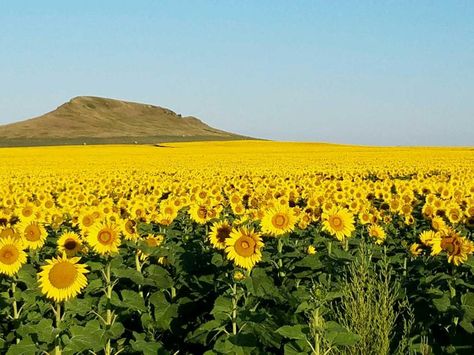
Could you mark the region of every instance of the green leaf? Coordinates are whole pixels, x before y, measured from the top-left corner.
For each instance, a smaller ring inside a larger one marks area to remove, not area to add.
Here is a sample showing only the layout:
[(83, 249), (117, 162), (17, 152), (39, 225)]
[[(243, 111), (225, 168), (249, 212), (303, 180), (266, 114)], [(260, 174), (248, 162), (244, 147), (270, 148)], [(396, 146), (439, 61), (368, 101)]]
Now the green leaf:
[(465, 319), (470, 320), (474, 320), (474, 293), (470, 292), (467, 293), (462, 295), (461, 298), (461, 302), (462, 306), (461, 306), (464, 312), (464, 315)]
[(55, 334), (53, 324), (53, 320), (49, 319), (42, 318), (37, 324), (30, 322), (26, 324), (21, 325), (17, 330), (18, 335), (19, 335), (23, 338), (30, 337), (44, 343), (49, 343), (53, 341)]
[(143, 312), (147, 310), (143, 299), (141, 295), (137, 292), (129, 290), (122, 290), (121, 293), (123, 305), (124, 306), (130, 309), (135, 311), (139, 311)]
[(280, 327), (276, 331), (276, 333), (279, 334), (284, 337), (290, 339), (303, 340), (307, 339), (307, 337), (309, 333), (309, 327), (305, 325), (288, 325)]
[(207, 346), (207, 338), (209, 334), (218, 331), (222, 331), (221, 327), (223, 326), (222, 320), (211, 320), (200, 325), (200, 326), (187, 336), (186, 340), (199, 343)]
[(28, 337), (23, 339), (17, 344), (16, 344), (9, 346), (8, 350), (5, 355), (26, 355), (35, 354), (37, 350), (37, 346), (36, 345), (31, 338)]
[(433, 300), (432, 301), (436, 309), (441, 312), (446, 312), (448, 309), (450, 305), (450, 298), (448, 293), (443, 293), (442, 297), (437, 298), (433, 298)]
[(292, 340), (284, 345), (284, 355), (296, 355), (307, 354), (311, 354), (311, 350), (306, 340)]
[(22, 267), (18, 273), (18, 281), (22, 282), (26, 285), (27, 285), (29, 289), (34, 289), (37, 285), (36, 276), (35, 278), (36, 273), (36, 269), (31, 264), (27, 264)]
[(325, 337), (328, 342), (333, 345), (338, 346), (352, 346), (356, 344), (360, 340), (359, 336), (351, 332), (336, 322), (332, 321), (325, 322)]
[(250, 293), (255, 296), (271, 300), (283, 301), (284, 299), (280, 292), (274, 283), (274, 280), (267, 275), (264, 270), (260, 269), (256, 269), (252, 271), (252, 276), (245, 279), (244, 283)]
[(142, 274), (138, 271), (135, 269), (128, 268), (128, 269), (117, 268), (113, 270), (113, 273), (116, 277), (121, 278), (125, 278), (130, 280), (136, 284), (139, 285), (143, 285), (144, 283), (144, 278)]
[(145, 335), (133, 331), (133, 335), (136, 340), (131, 340), (130, 343), (132, 347), (132, 349), (136, 351), (141, 352), (144, 354), (164, 354), (166, 353), (162, 347), (161, 343), (154, 340), (150, 342), (146, 341), (145, 339)]
[(312, 270), (316, 270), (320, 269), (324, 267), (324, 265), (319, 259), (319, 258), (314, 255), (308, 255), (303, 258), (303, 259), (299, 261), (294, 264), (296, 267), (301, 267), (308, 268)]
[(173, 281), (169, 274), (167, 270), (157, 265), (151, 265), (145, 270), (148, 274), (148, 278), (159, 288), (164, 289), (171, 288), (173, 285)]
[(71, 351), (74, 353), (79, 353), (83, 351), (90, 350), (96, 352), (101, 350), (105, 345), (106, 340), (104, 334), (105, 336), (105, 331), (100, 327), (100, 323), (96, 320), (91, 320), (84, 327), (76, 325), (70, 327), (69, 330), (71, 334), (71, 337), (67, 343), (64, 350), (67, 351)]
[(156, 292), (150, 297), (150, 301), (154, 307), (154, 317), (158, 327), (163, 330), (169, 330), (172, 320), (178, 316), (178, 304), (170, 304), (166, 299), (166, 298), (162, 292)]
[(224, 296), (220, 296), (215, 300), (213, 310), (212, 308), (211, 314), (217, 319), (227, 319), (229, 314), (231, 313), (233, 308), (232, 301), (231, 299)]
[(91, 311), (94, 300), (92, 297), (87, 297), (83, 299), (75, 298), (71, 300), (66, 303), (66, 312), (70, 313), (75, 316), (75, 315), (84, 316), (90, 312)]

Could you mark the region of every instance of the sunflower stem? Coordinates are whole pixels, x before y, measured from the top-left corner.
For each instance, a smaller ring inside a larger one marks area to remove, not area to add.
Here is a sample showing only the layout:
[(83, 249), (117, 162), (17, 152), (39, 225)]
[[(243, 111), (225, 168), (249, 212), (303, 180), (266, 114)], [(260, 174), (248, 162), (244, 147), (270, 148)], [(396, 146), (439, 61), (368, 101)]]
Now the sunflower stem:
[[(20, 312), (18, 310), (17, 302), (15, 297), (16, 287), (16, 281), (13, 280), (11, 286), (12, 301), (13, 315), (13, 320), (17, 320), (19, 317)], [(17, 344), (21, 341), (20, 340), (19, 338), (16, 338), (16, 342)]]
[(55, 339), (55, 355), (61, 355), (60, 338), (60, 333), (61, 313), (61, 306), (60, 302), (56, 303), (55, 317), (56, 325), (55, 323), (57, 333)]
[(278, 273), (279, 277), (284, 277), (284, 274), (282, 270), (283, 266), (283, 261), (281, 257), (281, 256), (283, 249), (283, 242), (282, 237), (278, 237), (277, 240), (278, 261)]
[[(142, 271), (142, 265), (140, 262), (139, 254), (139, 250), (137, 250), (135, 254), (135, 259), (136, 269), (140, 274)], [(139, 293), (142, 298), (144, 297), (141, 285), (138, 285), (138, 289)]]
[(232, 306), (233, 304), (232, 313), (232, 331), (233, 335), (237, 335), (237, 305), (238, 301), (237, 296), (237, 285), (234, 281), (232, 288)]
[(19, 318), (19, 314), (17, 306), (16, 297), (15, 299), (16, 286), (16, 282), (14, 281), (12, 281), (11, 288), (12, 297), (13, 301), (12, 303), (13, 311), (13, 319), (17, 319)]
[[(106, 319), (106, 326), (110, 327), (112, 325), (113, 321), (113, 317), (111, 307), (111, 301), (113, 288), (114, 284), (111, 281), (111, 259), (110, 256), (107, 262), (105, 273), (106, 291), (107, 302)], [(110, 339), (108, 339), (104, 351), (106, 355), (110, 355), (111, 353), (111, 343)]]

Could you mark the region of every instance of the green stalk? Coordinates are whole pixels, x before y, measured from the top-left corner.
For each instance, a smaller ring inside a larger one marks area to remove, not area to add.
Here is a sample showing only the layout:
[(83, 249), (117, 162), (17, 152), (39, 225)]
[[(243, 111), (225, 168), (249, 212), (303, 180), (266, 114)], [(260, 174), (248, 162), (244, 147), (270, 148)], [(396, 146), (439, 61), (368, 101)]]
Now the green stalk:
[(237, 305), (238, 301), (237, 296), (237, 285), (234, 281), (232, 288), (232, 314), (232, 331), (233, 335), (237, 335)]
[[(16, 285), (17, 285), (15, 280), (13, 280), (11, 286), (12, 299), (13, 299), (12, 303), (13, 313), (13, 320), (15, 320), (19, 319), (19, 318), (20, 312), (19, 314), (17, 302), (15, 296), (16, 289)], [(21, 341), (20, 340), (19, 338), (16, 338), (16, 342), (17, 344)]]
[[(142, 271), (142, 265), (139, 258), (138, 249), (135, 254), (135, 259), (136, 269), (140, 274)], [(143, 296), (142, 285), (138, 285), (138, 290), (141, 297), (143, 298)]]
[(61, 305), (58, 301), (56, 304), (55, 316), (56, 324), (55, 323), (57, 332), (55, 339), (55, 355), (61, 355), (60, 338), (59, 333), (60, 335), (60, 331), (59, 329), (61, 321)]
[[(113, 285), (111, 281), (111, 260), (110, 257), (107, 263), (106, 268), (104, 276), (105, 276), (106, 290), (107, 303), (106, 318), (105, 323), (107, 327), (111, 326), (113, 322), (113, 318), (111, 307), (111, 302), (113, 287)], [(104, 351), (105, 355), (110, 355), (111, 353), (111, 343), (110, 339), (108, 339)]]
[(279, 257), (277, 262), (279, 271), (278, 272), (279, 277), (284, 277), (284, 274), (282, 270), (283, 266), (283, 261), (281, 257), (282, 252), (283, 248), (283, 242), (282, 237), (277, 237), (277, 249), (279, 256)]
[(16, 282), (12, 280), (11, 289), (13, 301), (12, 305), (13, 309), (13, 319), (15, 319), (15, 320), (19, 318), (19, 315), (18, 308), (15, 296), (16, 288)]

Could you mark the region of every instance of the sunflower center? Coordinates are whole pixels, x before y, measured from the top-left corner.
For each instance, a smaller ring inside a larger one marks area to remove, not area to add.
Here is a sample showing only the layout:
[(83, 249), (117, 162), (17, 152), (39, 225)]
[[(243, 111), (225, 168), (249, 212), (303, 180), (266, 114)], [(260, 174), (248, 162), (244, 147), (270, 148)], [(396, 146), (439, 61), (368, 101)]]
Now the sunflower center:
[(82, 220), (83, 225), (87, 227), (91, 226), (93, 223), (93, 218), (91, 216), (87, 215), (88, 216), (84, 216)]
[(74, 250), (76, 248), (77, 244), (77, 242), (73, 239), (67, 239), (64, 244), (64, 248), (68, 250)]
[(272, 224), (277, 228), (278, 228), (282, 229), (286, 227), (288, 223), (288, 220), (286, 216), (282, 214), (279, 213), (272, 217)]
[(130, 234), (134, 234), (135, 232), (135, 228), (134, 228), (136, 224), (134, 221), (129, 220), (129, 221), (126, 222), (125, 227), (126, 231)]
[(457, 238), (453, 237), (451, 238), (444, 238), (441, 242), (441, 248), (451, 255), (456, 255), (460, 254), (461, 250), (460, 242)]
[(169, 207), (167, 207), (164, 209), (164, 213), (170, 215), (172, 215), (174, 211), (173, 208)]
[(53, 287), (61, 289), (67, 288), (73, 285), (78, 273), (75, 266), (68, 261), (64, 261), (56, 264), (52, 267), (49, 273), (49, 280)]
[(198, 216), (203, 219), (207, 217), (207, 211), (206, 207), (200, 207), (197, 212)]
[(107, 245), (112, 243), (113, 241), (113, 237), (112, 233), (108, 230), (101, 230), (98, 235), (98, 239), (101, 244)]
[(41, 236), (41, 232), (38, 226), (34, 224), (33, 224), (26, 227), (25, 232), (25, 237), (27, 240), (32, 242), (37, 241), (39, 240)]
[(19, 254), (18, 249), (11, 245), (7, 245), (1, 248), (0, 251), (0, 262), (3, 264), (10, 265), (16, 262), (18, 258)]
[(237, 241), (234, 246), (234, 248), (237, 254), (244, 257), (249, 257), (255, 254), (255, 247), (256, 243), (254, 239), (246, 236), (241, 236)]
[(344, 229), (344, 225), (342, 219), (338, 216), (331, 216), (329, 219), (330, 224), (334, 230), (340, 231)]
[(231, 232), (231, 230), (229, 227), (225, 226), (218, 228), (217, 233), (217, 238), (219, 242), (223, 243), (229, 236)]
[(147, 246), (151, 247), (155, 247), (158, 246), (158, 241), (154, 238), (147, 238), (145, 241), (147, 245)]

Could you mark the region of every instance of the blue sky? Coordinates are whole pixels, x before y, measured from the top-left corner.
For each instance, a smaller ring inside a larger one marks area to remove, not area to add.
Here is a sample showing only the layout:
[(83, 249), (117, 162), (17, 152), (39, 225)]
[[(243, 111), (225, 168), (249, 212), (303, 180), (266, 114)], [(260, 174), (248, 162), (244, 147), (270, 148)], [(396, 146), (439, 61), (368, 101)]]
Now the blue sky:
[(243, 134), (279, 140), (332, 142), (377, 145), (474, 145), (474, 1), (141, 1), (0, 1), (0, 125), (35, 116), (51, 110), (74, 96), (93, 95), (150, 103), (166, 107), (184, 115), (193, 115), (218, 128)]

